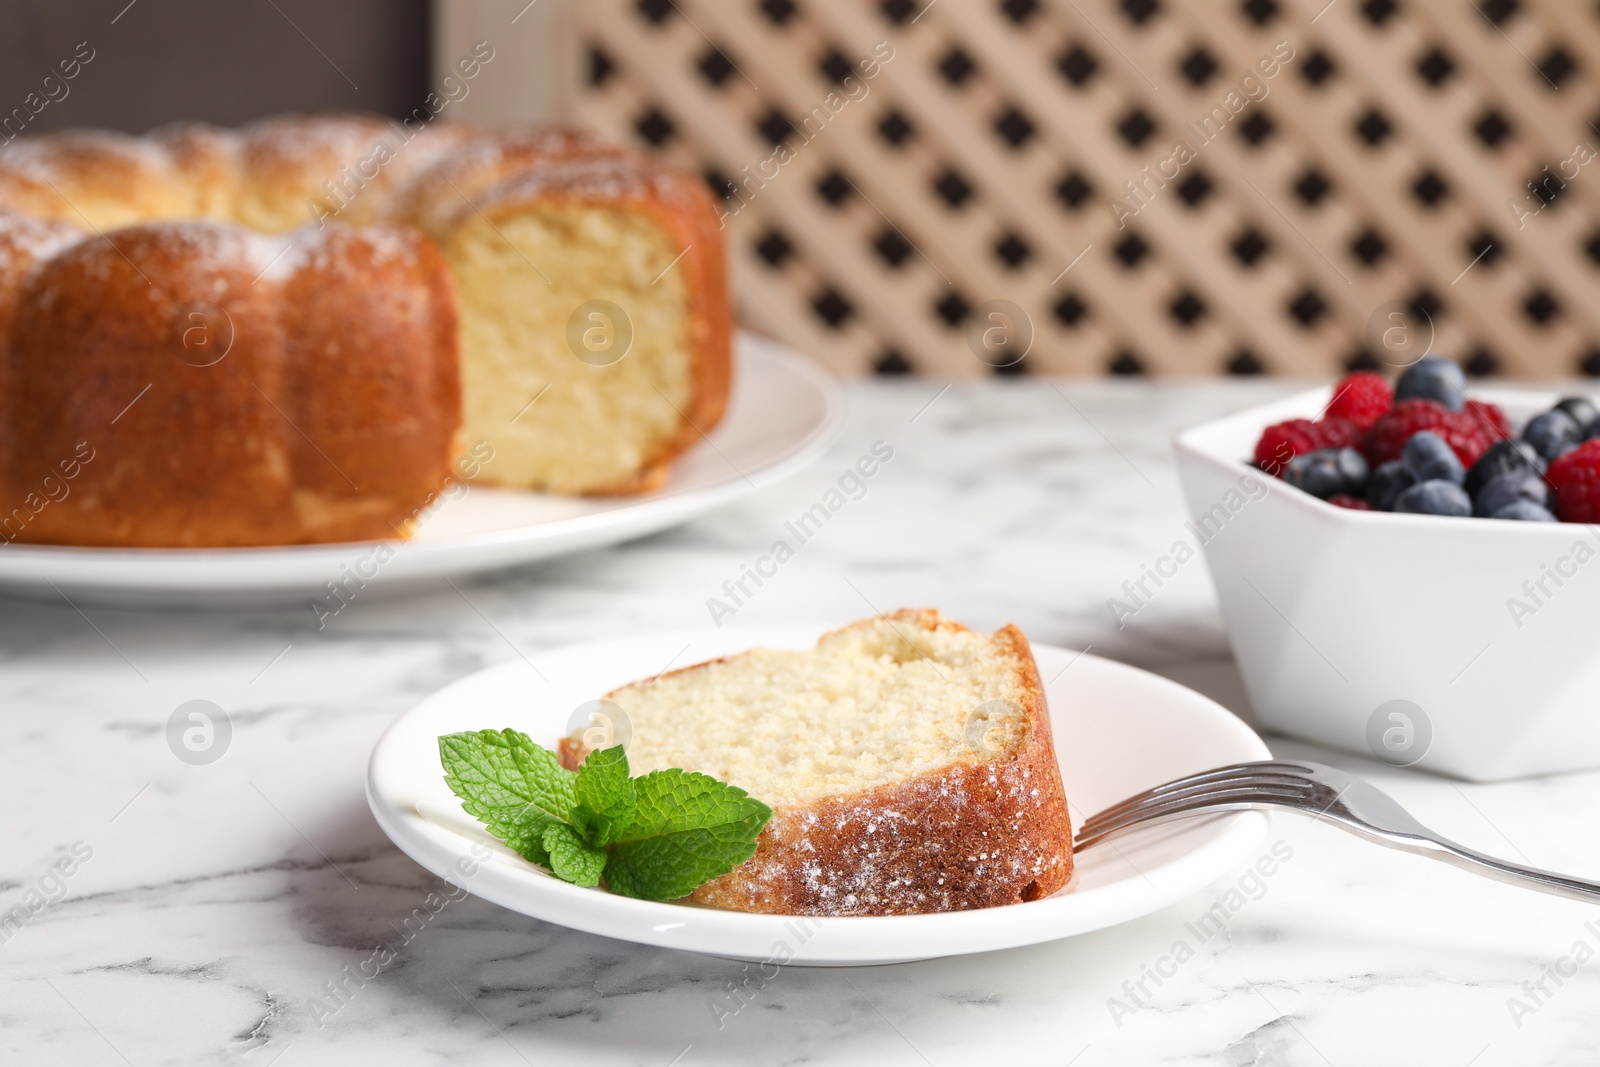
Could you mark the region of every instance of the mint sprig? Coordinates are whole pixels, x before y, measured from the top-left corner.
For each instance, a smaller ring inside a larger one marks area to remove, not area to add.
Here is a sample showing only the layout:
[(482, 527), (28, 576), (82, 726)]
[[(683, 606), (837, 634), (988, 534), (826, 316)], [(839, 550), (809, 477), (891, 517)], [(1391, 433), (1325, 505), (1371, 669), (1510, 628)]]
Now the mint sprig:
[(515, 729), (455, 733), (438, 738), (446, 783), (488, 831), (531, 862), (547, 868), (558, 878), (582, 886), (604, 885), (615, 893), (648, 900), (677, 900), (705, 882), (732, 871), (755, 853), (757, 839), (773, 811), (740, 789), (698, 772), (669, 768), (632, 779), (622, 746), (592, 751), (576, 773), (561, 766), (556, 756)]

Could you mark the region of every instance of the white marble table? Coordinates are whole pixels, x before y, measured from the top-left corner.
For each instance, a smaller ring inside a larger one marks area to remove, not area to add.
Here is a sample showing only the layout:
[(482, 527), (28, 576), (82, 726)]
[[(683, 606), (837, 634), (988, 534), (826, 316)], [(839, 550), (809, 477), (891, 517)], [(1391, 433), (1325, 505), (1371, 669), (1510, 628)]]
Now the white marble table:
[[(0, 912), (41, 895), (55, 898), (20, 926), (0, 927), (0, 1061), (33, 1064), (640, 1064), (1116, 1064), (1471, 1065), (1593, 1063), (1600, 998), (1600, 909), (1517, 891), (1284, 817), (1272, 829), (1293, 856), (1214, 938), (1199, 944), (1186, 929), (1237, 877), (1168, 910), (1109, 931), (1032, 949), (882, 968), (785, 971), (719, 1028), (717, 1011), (741, 965), (611, 941), (543, 924), (471, 898), (450, 904), (406, 941), (398, 926), (438, 884), (381, 836), (362, 799), (366, 755), (384, 725), (429, 691), (478, 668), (571, 640), (708, 622), (706, 600), (879, 438), (895, 457), (732, 621), (843, 620), (899, 605), (936, 605), (976, 627), (1015, 621), (1034, 639), (1120, 658), (1190, 684), (1248, 715), (1205, 569), (1187, 568), (1119, 632), (1104, 601), (1177, 535), (1183, 516), (1167, 444), (1175, 430), (1288, 390), (1282, 383), (1131, 384), (1018, 381), (955, 386), (921, 382), (853, 386), (848, 430), (830, 456), (806, 474), (684, 528), (634, 544), (402, 599), (364, 598), (318, 633), (309, 609), (230, 614), (135, 613), (0, 601)], [(1370, 775), (1438, 829), (1474, 846), (1553, 868), (1600, 876), (1600, 774), (1485, 786), (1459, 785), (1274, 738), (1274, 751), (1321, 757)], [(164, 739), (169, 714), (189, 699), (213, 700), (231, 716), (232, 743), (220, 762), (196, 767), (177, 760)], [(326, 992), (385, 942), (397, 959), (338, 1004)], [(1159, 987), (1140, 976), (1181, 938), (1197, 953)]]

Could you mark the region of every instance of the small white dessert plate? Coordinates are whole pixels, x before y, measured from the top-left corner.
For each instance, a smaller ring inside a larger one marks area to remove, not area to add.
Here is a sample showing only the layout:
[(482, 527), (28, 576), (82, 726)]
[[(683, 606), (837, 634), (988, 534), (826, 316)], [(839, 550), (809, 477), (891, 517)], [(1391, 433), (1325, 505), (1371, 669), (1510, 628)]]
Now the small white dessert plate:
[(187, 606), (241, 608), (270, 603), (306, 602), (328, 596), (326, 582), (346, 585), (352, 572), (365, 580), (358, 592), (367, 599), (422, 583), (599, 548), (661, 531), (801, 470), (827, 450), (841, 425), (842, 405), (837, 385), (812, 362), (776, 342), (743, 333), (737, 339), (733, 389), (723, 422), (675, 462), (668, 486), (644, 497), (575, 498), (470, 485), (431, 511), (412, 540), (238, 549), (125, 549), (9, 544), (0, 547), (0, 594), (117, 606)]
[[(647, 902), (563, 883), (487, 836), (445, 785), (436, 738), (455, 731), (513, 727), (552, 747), (579, 706), (628, 681), (754, 647), (810, 649), (825, 626), (784, 626), (681, 631), (569, 646), (473, 674), (437, 692), (397, 720), (380, 739), (370, 759), (366, 795), (379, 825), (401, 850), (433, 873), (508, 909), (570, 928), (628, 941), (732, 958), (818, 966), (879, 964), (982, 952), (1052, 941), (1129, 921), (1176, 902), (1252, 860), (1267, 830), (1266, 815), (1254, 811), (1207, 817), (1138, 830), (1083, 852), (1070, 886), (1045, 899), (1003, 907), (913, 916), (805, 918), (737, 913), (682, 903)], [(1075, 825), (1085, 816), (1156, 784), (1222, 763), (1270, 758), (1267, 747), (1245, 724), (1213, 701), (1162, 677), (1091, 655), (1036, 644), (1034, 650), (1046, 687), (1057, 751)]]

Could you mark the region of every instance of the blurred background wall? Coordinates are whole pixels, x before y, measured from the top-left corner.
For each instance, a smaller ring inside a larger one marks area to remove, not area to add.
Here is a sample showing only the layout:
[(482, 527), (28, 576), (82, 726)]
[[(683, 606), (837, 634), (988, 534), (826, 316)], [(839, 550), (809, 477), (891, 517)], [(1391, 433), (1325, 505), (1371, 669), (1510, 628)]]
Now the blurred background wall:
[(7, 0), (0, 12), (0, 108), (17, 107), (85, 40), (96, 56), (28, 128), (97, 125), (136, 131), (179, 117), (233, 123), (276, 111), (351, 108), (406, 114), (473, 41), (488, 41), (498, 56), (453, 115), (493, 124), (569, 115), (701, 172), (723, 199), (740, 313), (747, 325), (790, 341), (842, 373), (1311, 374), (1410, 361), (1420, 346), (1460, 358), (1474, 374), (1600, 375), (1600, 20), (1600, 4), (1568, 0), (544, 0), (313, 0)]
[(95, 56), (68, 85), (68, 96), (41, 109), (29, 129), (40, 131), (86, 125), (136, 132), (179, 118), (234, 124), (278, 111), (341, 108), (404, 114), (423, 96), (429, 85), (429, 0), (133, 0), (4, 0), (0, 5), (0, 110), (16, 108), (85, 41)]
[[(587, 0), (580, 29), (590, 56), (582, 117), (702, 171), (727, 192), (742, 305), (751, 324), (792, 339), (839, 369), (958, 375), (985, 372), (972, 343), (1019, 311), (1033, 349), (1002, 372), (1331, 374), (1343, 367), (1409, 361), (1424, 342), (1482, 374), (1600, 375), (1600, 50), (1600, 6), (1588, 0), (658, 0)], [(823, 125), (801, 122), (850, 76), (862, 91)], [(859, 65), (887, 43), (894, 55), (868, 80)], [(779, 143), (787, 149), (782, 167), (764, 166)], [(749, 183), (747, 165), (777, 177)]]

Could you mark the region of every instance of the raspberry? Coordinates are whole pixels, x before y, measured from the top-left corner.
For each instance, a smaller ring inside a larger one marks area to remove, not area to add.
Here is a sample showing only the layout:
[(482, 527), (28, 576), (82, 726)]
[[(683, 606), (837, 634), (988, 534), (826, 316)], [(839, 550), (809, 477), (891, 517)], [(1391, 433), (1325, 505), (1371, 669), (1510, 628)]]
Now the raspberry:
[(1491, 442), (1513, 438), (1510, 421), (1501, 408), (1491, 403), (1469, 399), (1465, 401), (1464, 411), (1478, 420), (1490, 437)]
[(1363, 428), (1355, 422), (1347, 418), (1325, 417), (1314, 424), (1318, 448), (1341, 448), (1350, 447), (1359, 448), (1365, 436)]
[(1369, 371), (1357, 371), (1347, 375), (1336, 384), (1333, 398), (1326, 410), (1327, 417), (1348, 419), (1364, 430), (1369, 429), (1376, 420), (1391, 407), (1393, 399), (1392, 389), (1382, 375)]
[(1374, 510), (1372, 504), (1362, 499), (1344, 494), (1336, 494), (1328, 498), (1327, 502), (1336, 506), (1353, 510)]
[(1547, 481), (1555, 488), (1555, 512), (1562, 521), (1592, 523), (1600, 520), (1600, 439), (1591, 439), (1565, 453), (1550, 463), (1546, 476)]
[(1464, 467), (1470, 468), (1491, 443), (1491, 437), (1478, 416), (1466, 411), (1451, 412), (1435, 401), (1421, 398), (1399, 401), (1373, 425), (1366, 438), (1365, 453), (1373, 467), (1400, 457), (1405, 444), (1413, 434), (1425, 430), (1432, 431), (1450, 445)]
[(1255, 461), (1258, 467), (1278, 477), (1289, 462), (1296, 456), (1327, 448), (1357, 447), (1362, 437), (1360, 428), (1348, 419), (1330, 419), (1314, 422), (1304, 419), (1294, 419), (1267, 427), (1259, 440), (1255, 452)]

